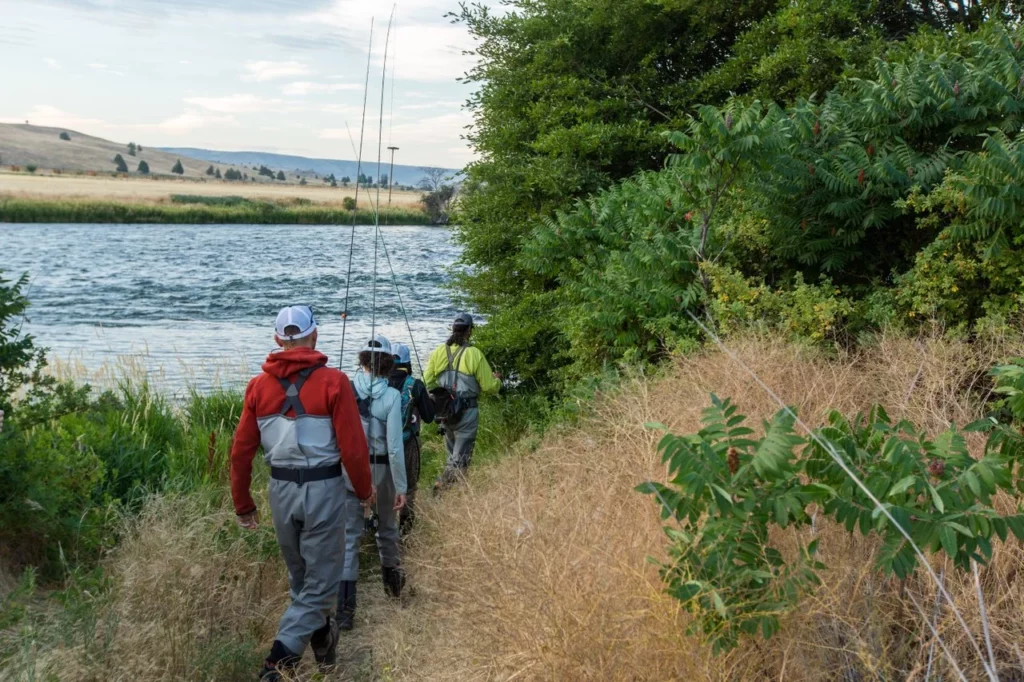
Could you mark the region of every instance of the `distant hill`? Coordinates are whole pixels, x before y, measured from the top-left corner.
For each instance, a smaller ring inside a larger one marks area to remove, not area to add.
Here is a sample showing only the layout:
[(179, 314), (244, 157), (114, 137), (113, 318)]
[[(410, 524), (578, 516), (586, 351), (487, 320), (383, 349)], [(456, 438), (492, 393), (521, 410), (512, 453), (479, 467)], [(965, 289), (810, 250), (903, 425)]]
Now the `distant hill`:
[[(142, 140), (143, 148), (133, 157), (128, 153), (128, 141), (115, 142), (81, 133), (70, 129), (19, 124), (0, 124), (0, 165), (35, 166), (42, 170), (114, 172), (116, 168), (113, 159), (118, 154), (122, 155), (131, 173), (136, 173), (140, 161), (145, 160), (152, 175), (170, 175), (174, 165), (180, 159), (185, 172), (184, 177), (204, 177), (210, 162), (149, 147)], [(230, 166), (213, 164), (215, 168), (219, 166), (223, 174)], [(61, 133), (67, 133), (69, 140), (61, 139)]]
[[(322, 176), (332, 174), (337, 178), (345, 176), (355, 179), (357, 175), (357, 162), (348, 160), (320, 159), (271, 153), (255, 152), (232, 152), (182, 147), (184, 148), (160, 148), (165, 152), (213, 162), (251, 168), (255, 166), (265, 165), (273, 169), (283, 169), (285, 173), (293, 175), (297, 172), (312, 172)], [(421, 167), (395, 164), (394, 169), (394, 182), (403, 185), (416, 185), (423, 179), (424, 173)], [(363, 161), (363, 174), (376, 177), (376, 157), (371, 161)], [(386, 161), (381, 165), (382, 173), (386, 173), (388, 168)], [(450, 174), (455, 175), (460, 171), (449, 168)]]

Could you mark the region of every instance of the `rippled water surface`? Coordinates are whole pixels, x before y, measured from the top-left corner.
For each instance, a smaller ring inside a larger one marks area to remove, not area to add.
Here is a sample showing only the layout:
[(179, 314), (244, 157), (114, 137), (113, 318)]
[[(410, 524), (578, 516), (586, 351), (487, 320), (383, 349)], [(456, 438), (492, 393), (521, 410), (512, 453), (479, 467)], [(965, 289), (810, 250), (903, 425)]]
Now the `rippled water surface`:
[[(280, 306), (296, 303), (312, 304), (320, 325), (319, 347), (336, 366), (340, 349), (351, 230), (344, 226), (300, 226), (56, 225), (0, 225), (0, 267), (7, 277), (29, 272), (31, 309), (25, 329), (51, 350), (52, 363), (75, 377), (107, 382), (130, 366), (132, 372), (145, 372), (162, 390), (178, 393), (190, 385), (204, 390), (214, 386), (242, 386), (273, 347), (273, 320)], [(445, 337), (448, 323), (456, 312), (444, 284), (458, 251), (446, 230), (427, 227), (382, 227), (397, 282), (397, 293), (382, 245), (378, 245), (378, 273), (374, 280), (374, 230), (371, 226), (356, 228), (344, 365), (351, 368), (358, 345), (369, 337), (374, 308), (377, 329), (393, 340), (410, 342), (398, 295), (403, 299), (415, 343), (422, 358)], [(376, 280), (376, 307), (371, 303)]]

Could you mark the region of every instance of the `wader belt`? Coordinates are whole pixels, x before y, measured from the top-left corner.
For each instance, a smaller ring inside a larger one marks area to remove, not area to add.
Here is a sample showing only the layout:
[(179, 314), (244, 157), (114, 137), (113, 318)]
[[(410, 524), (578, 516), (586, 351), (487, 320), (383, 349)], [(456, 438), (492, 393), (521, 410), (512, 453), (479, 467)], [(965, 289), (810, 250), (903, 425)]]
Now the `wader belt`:
[(389, 456), (386, 454), (371, 454), (370, 457), (370, 464), (378, 464), (382, 465), (389, 466), (390, 462)]
[(478, 407), (479, 402), (478, 398), (474, 397), (472, 398), (465, 398), (461, 399), (461, 403), (464, 409), (470, 409)]
[(288, 481), (302, 485), (307, 482), (321, 481), (336, 478), (342, 476), (342, 465), (339, 463), (331, 465), (311, 468), (297, 468), (271, 467), (271, 478), (275, 480), (284, 481)]
[(280, 414), (284, 415), (290, 410), (294, 410), (296, 417), (307, 414), (299, 397), (299, 393), (305, 382), (311, 374), (324, 365), (316, 365), (302, 370), (297, 373), (297, 378), (293, 381), (286, 378), (278, 378), (280, 384), (285, 391), (285, 398), (283, 402)]

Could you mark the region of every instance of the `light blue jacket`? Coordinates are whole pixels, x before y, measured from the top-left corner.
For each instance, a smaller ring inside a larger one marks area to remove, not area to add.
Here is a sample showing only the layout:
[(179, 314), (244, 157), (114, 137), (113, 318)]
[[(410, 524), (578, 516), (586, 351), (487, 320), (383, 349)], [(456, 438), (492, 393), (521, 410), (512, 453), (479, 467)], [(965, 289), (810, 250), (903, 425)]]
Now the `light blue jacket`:
[[(395, 389), (390, 387), (386, 379), (379, 377), (373, 379), (363, 371), (354, 374), (353, 384), (358, 395), (361, 399), (372, 397), (370, 411), (373, 418), (363, 424), (371, 455), (387, 453), (396, 494), (403, 495), (407, 493), (407, 477), (405, 468), (402, 421), (401, 394)], [(381, 465), (374, 465), (375, 482), (379, 477), (376, 469)]]

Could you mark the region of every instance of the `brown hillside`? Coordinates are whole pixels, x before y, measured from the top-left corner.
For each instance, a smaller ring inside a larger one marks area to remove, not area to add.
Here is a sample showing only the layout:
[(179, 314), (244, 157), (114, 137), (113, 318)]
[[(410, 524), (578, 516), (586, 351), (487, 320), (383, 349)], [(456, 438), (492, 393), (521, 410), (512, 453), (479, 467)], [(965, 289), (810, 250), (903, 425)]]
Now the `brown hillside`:
[[(131, 172), (135, 172), (140, 160), (144, 160), (149, 164), (151, 174), (169, 174), (176, 161), (180, 158), (187, 177), (205, 177), (205, 171), (210, 166), (209, 162), (172, 155), (146, 147), (134, 157), (128, 155), (127, 142), (115, 142), (65, 129), (21, 124), (0, 124), (0, 165), (38, 166), (40, 170), (83, 171), (114, 172), (113, 158), (120, 153), (124, 158)], [(61, 132), (68, 132), (71, 141), (60, 140)], [(230, 167), (222, 164), (212, 164), (223, 172)]]

